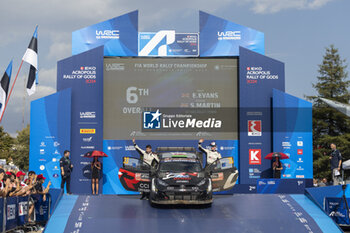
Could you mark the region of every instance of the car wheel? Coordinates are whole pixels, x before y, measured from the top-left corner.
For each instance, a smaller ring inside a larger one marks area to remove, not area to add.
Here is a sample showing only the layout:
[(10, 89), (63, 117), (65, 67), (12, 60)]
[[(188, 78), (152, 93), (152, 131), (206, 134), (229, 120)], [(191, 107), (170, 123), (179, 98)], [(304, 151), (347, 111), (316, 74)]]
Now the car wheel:
[(157, 204), (153, 202), (152, 201), (150, 198), (149, 202), (151, 207), (156, 208), (157, 208)]
[(206, 203), (208, 204), (204, 204), (203, 207), (206, 208), (211, 208), (212, 204), (213, 203)]

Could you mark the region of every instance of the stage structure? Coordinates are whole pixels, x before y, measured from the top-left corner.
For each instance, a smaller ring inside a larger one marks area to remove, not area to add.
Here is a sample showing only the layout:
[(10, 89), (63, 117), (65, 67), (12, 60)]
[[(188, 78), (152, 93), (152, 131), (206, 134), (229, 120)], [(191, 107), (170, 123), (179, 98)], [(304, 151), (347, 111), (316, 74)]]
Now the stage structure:
[[(72, 32), (72, 56), (57, 62), (57, 94), (31, 102), (31, 124), (30, 169), (43, 174), (51, 180), (55, 188), (59, 187), (60, 180), (58, 160), (65, 149), (70, 149), (74, 166), (72, 177), (72, 193), (85, 194), (90, 193), (90, 159), (83, 157), (86, 152), (93, 150), (103, 150), (109, 157), (103, 159), (103, 176), (101, 180), (104, 194), (132, 194), (122, 188), (118, 178), (118, 171), (124, 156), (139, 157), (133, 146), (131, 139), (135, 136), (140, 147), (151, 144), (155, 150), (157, 146), (189, 146), (196, 147), (200, 137), (205, 139), (204, 146), (209, 146), (210, 141), (216, 141), (220, 152), (224, 156), (233, 156), (240, 175), (238, 183), (231, 192), (304, 192), (295, 187), (305, 188), (313, 177), (312, 166), (312, 112), (310, 103), (285, 93), (285, 80), (284, 63), (268, 57), (264, 55), (264, 33), (200, 11), (199, 16), (199, 32), (181, 33), (171, 30), (163, 30), (156, 32), (138, 32), (138, 11), (134, 11), (118, 17)], [(286, 152), (291, 158), (283, 161), (284, 167), (281, 180), (273, 183), (267, 179), (271, 177), (271, 161), (263, 158), (272, 151)], [(162, 114), (153, 120), (153, 114)], [(50, 110), (58, 111), (53, 116)]]

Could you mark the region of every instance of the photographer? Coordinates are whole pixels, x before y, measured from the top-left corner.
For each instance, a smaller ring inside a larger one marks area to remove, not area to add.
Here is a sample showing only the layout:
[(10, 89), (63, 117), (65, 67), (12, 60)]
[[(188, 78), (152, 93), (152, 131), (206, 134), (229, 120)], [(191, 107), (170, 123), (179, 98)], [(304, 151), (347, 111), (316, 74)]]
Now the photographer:
[(339, 185), (342, 180), (340, 174), (342, 161), (342, 157), (341, 154), (334, 143), (331, 143), (330, 146), (332, 150), (332, 151), (329, 157), (331, 165), (331, 166), (333, 185)]

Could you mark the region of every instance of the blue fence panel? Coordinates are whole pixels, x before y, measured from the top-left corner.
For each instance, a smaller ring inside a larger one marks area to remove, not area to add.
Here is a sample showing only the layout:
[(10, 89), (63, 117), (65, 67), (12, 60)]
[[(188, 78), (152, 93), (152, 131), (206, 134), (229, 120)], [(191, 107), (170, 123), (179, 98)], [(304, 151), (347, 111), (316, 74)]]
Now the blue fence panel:
[(44, 195), (32, 195), (32, 197), (34, 201), (35, 214), (36, 218), (36, 222), (44, 222), (48, 220), (50, 215), (50, 209), (49, 211), (50, 206), (51, 198), (50, 194), (46, 194), (46, 198), (44, 198)]
[[(24, 226), (28, 223), (29, 205), (30, 196), (26, 196), (24, 197), (14, 197), (0, 198), (0, 232), (3, 232), (13, 230), (19, 227)], [(32, 195), (34, 203), (34, 209), (36, 216), (36, 222), (46, 222), (50, 218), (51, 208), (52, 199), (50, 194), (46, 194), (44, 199), (44, 195)], [(58, 191), (55, 198), (57, 202), (60, 195)]]
[(5, 223), (6, 227), (5, 228), (6, 230), (10, 230), (16, 228), (17, 226), (18, 207), (17, 204), (17, 197), (9, 197), (7, 198), (6, 199), (6, 204), (5, 208), (6, 214), (5, 212), (6, 219)]
[(18, 217), (17, 222), (18, 226), (22, 226), (26, 224), (27, 222), (28, 211), (29, 207), (28, 205), (29, 197), (27, 196), (25, 197), (18, 197)]
[(5, 200), (4, 198), (0, 198), (0, 229), (2, 233), (4, 229), (4, 220), (3, 222), (4, 218), (4, 208)]

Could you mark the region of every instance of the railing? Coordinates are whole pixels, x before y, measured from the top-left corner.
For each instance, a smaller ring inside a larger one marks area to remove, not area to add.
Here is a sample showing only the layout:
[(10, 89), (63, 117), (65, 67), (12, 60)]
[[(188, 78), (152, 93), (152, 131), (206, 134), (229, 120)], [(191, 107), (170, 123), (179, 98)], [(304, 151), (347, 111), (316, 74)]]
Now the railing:
[[(44, 195), (36, 194), (23, 197), (12, 197), (0, 198), (0, 228), (1, 232), (6, 232), (16, 230), (23, 230), (35, 228), (35, 225), (40, 224), (44, 225), (49, 219), (51, 215), (51, 210), (52, 198), (50, 193)], [(29, 211), (29, 210), (33, 205), (33, 213), (29, 216)], [(31, 222), (29, 222), (29, 217), (31, 217)]]

